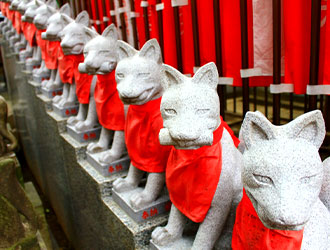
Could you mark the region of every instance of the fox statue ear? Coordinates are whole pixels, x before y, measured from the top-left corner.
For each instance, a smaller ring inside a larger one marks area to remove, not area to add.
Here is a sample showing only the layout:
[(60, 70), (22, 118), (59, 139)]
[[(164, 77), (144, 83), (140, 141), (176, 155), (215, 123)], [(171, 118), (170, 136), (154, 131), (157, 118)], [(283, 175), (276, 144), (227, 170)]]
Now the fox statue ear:
[(156, 39), (152, 39), (150, 40), (149, 40), (144, 44), (139, 53), (139, 56), (145, 57), (151, 59), (155, 61), (159, 64), (162, 64), (162, 55), (160, 47)]
[(116, 40), (118, 40), (118, 33), (115, 25), (113, 24), (112, 24), (109, 26), (103, 31), (102, 36), (108, 38)]
[(258, 143), (264, 141), (270, 140), (275, 138), (275, 126), (271, 124), (271, 123), (261, 112), (255, 111), (257, 112), (247, 112), (243, 121), (242, 127), (241, 128), (240, 135), (242, 138), (242, 144), (243, 142), (248, 150), (253, 144)]
[(77, 16), (75, 20), (75, 22), (83, 25), (87, 27), (89, 26), (89, 16), (87, 11), (84, 11), (80, 12)]
[(90, 28), (84, 26), (83, 29), (88, 39), (88, 40), (92, 40), (94, 38), (98, 36), (98, 34), (94, 29)]
[(298, 117), (288, 124), (283, 126), (283, 128), (286, 132), (289, 138), (298, 138), (303, 139), (313, 144), (317, 148), (319, 149), (323, 142), (326, 133), (325, 124), (321, 110), (315, 110), (304, 114)]
[(72, 19), (68, 16), (65, 14), (61, 14), (61, 18), (63, 21), (65, 25), (71, 24), (70, 23), (74, 20)]
[(139, 52), (132, 47), (132, 46), (127, 43), (123, 41), (119, 40), (118, 43), (118, 54), (119, 60), (126, 59), (124, 58), (132, 57), (138, 53)]
[(216, 89), (219, 81), (218, 71), (216, 65), (212, 62), (211, 62), (207, 64), (198, 69), (198, 70), (195, 74), (192, 79), (193, 82), (197, 84), (205, 84), (209, 86), (213, 89)]
[(72, 13), (70, 5), (67, 3), (65, 4), (61, 7), (59, 11), (61, 14), (65, 14), (70, 17), (72, 17)]
[(183, 82), (184, 82), (185, 76), (182, 74), (177, 70), (173, 67), (165, 64), (163, 66), (164, 79), (163, 84), (164, 91), (165, 90), (172, 86), (177, 85)]
[(54, 8), (48, 5), (46, 5), (47, 11), (53, 14), (55, 14), (57, 12), (56, 9), (57, 8)]

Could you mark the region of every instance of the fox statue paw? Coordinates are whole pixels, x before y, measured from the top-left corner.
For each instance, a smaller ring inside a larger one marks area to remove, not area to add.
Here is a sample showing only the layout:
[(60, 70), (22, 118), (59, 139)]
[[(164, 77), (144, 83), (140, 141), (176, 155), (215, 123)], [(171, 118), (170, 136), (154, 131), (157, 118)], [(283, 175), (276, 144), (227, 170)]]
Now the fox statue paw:
[(160, 246), (164, 246), (169, 244), (169, 243), (173, 242), (179, 238), (179, 236), (172, 233), (166, 228), (168, 227), (157, 227), (152, 233), (151, 237), (153, 242), (158, 245)]
[(134, 207), (136, 209), (140, 209), (145, 207), (155, 200), (152, 194), (148, 194), (144, 192), (142, 192), (140, 193), (135, 194), (130, 198), (130, 202), (133, 208)]
[(87, 147), (87, 152), (92, 153), (92, 154), (95, 153), (101, 152), (106, 150), (107, 148), (107, 146), (105, 145), (100, 144), (102, 143), (96, 142), (98, 143), (92, 142), (94, 143), (90, 143)]
[(113, 150), (109, 150), (101, 157), (100, 158), (100, 162), (104, 163), (109, 164), (115, 161), (120, 159), (120, 157), (124, 154), (121, 152), (117, 152)]
[(137, 187), (137, 184), (135, 184), (130, 182), (125, 178), (118, 178), (115, 182), (114, 180), (113, 186), (114, 190), (118, 192), (124, 192), (132, 190)]

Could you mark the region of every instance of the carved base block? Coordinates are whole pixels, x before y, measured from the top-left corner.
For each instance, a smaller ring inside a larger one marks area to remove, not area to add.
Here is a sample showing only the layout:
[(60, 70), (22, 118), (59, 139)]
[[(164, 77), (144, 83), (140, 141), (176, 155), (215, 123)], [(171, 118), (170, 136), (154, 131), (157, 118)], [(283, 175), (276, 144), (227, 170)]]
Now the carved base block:
[(61, 88), (54, 90), (48, 90), (42, 87), (41, 90), (42, 94), (48, 98), (51, 99), (57, 95), (62, 95), (63, 88)]
[(88, 152), (86, 152), (87, 158), (87, 162), (95, 168), (102, 176), (107, 177), (111, 176), (116, 173), (128, 170), (130, 164), (130, 160), (129, 156), (126, 156), (118, 160), (113, 162), (110, 164), (101, 163), (99, 160), (106, 152), (105, 150), (104, 152), (96, 153), (92, 154)]
[(33, 75), (33, 79), (32, 77), (33, 81), (41, 83), (43, 80), (49, 79), (49, 75), (45, 76), (34, 74)]
[(79, 105), (75, 105), (68, 107), (59, 107), (59, 105), (54, 103), (52, 104), (53, 108), (53, 111), (60, 116), (64, 118), (67, 118), (74, 115), (77, 115), (78, 111)]
[(192, 247), (194, 239), (193, 237), (184, 237), (180, 239), (175, 241), (172, 243), (166, 246), (160, 246), (156, 244), (151, 240), (150, 241), (150, 250), (170, 250), (175, 249), (186, 250), (190, 250)]
[(71, 125), (67, 125), (67, 131), (69, 135), (77, 141), (81, 143), (88, 142), (90, 142), (98, 139), (100, 135), (101, 129), (101, 127), (99, 126), (95, 128), (89, 130), (83, 131), (77, 131), (75, 127)]
[(155, 217), (162, 214), (169, 212), (171, 205), (168, 194), (165, 188), (163, 192), (159, 198), (146, 207), (137, 210), (132, 207), (130, 203), (130, 199), (134, 194), (142, 192), (143, 188), (139, 187), (135, 189), (130, 191), (120, 193), (113, 190), (112, 193), (113, 200), (136, 222), (143, 222), (147, 220)]

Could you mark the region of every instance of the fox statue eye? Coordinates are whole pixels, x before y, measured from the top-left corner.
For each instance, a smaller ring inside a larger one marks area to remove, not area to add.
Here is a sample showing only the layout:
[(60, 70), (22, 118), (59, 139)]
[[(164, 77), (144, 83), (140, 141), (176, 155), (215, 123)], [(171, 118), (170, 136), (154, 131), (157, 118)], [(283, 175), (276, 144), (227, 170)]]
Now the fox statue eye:
[(271, 185), (272, 183), (273, 185), (273, 182), (271, 178), (269, 177), (256, 174), (253, 174), (254, 178), (258, 183)]
[(207, 113), (207, 111), (208, 113), (210, 109), (197, 109), (196, 112), (197, 115), (202, 115)]
[(166, 115), (171, 116), (173, 116), (177, 114), (177, 112), (173, 109), (166, 109), (164, 110)]
[(140, 78), (146, 78), (151, 74), (149, 73), (138, 73), (137, 77), (138, 76)]
[(315, 175), (304, 177), (301, 178), (300, 181), (302, 184), (309, 184), (312, 179), (314, 179), (315, 176), (316, 178), (316, 173)]
[(125, 77), (123, 73), (116, 73), (117, 78), (122, 79)]

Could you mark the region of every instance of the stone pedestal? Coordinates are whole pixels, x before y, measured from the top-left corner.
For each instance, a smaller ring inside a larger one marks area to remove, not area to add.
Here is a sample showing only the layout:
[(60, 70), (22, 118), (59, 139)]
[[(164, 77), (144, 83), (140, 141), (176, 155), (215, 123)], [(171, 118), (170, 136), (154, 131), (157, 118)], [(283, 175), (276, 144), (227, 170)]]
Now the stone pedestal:
[(111, 164), (102, 163), (98, 160), (107, 152), (105, 150), (104, 152), (96, 153), (92, 154), (88, 152), (86, 152), (87, 158), (87, 162), (97, 170), (101, 175), (105, 177), (109, 177), (116, 173), (124, 171), (127, 171), (130, 165), (130, 160), (129, 156), (126, 156), (118, 160), (111, 163)]
[(50, 99), (51, 99), (57, 95), (62, 95), (63, 88), (61, 88), (54, 90), (48, 90), (44, 88), (41, 88), (41, 91), (44, 96)]
[(61, 117), (66, 118), (71, 117), (69, 116), (77, 115), (78, 111), (79, 105), (75, 105), (68, 107), (59, 107), (59, 105), (55, 103), (53, 103), (53, 109), (55, 113)]
[(160, 197), (149, 205), (141, 209), (136, 209), (131, 206), (130, 201), (130, 197), (135, 194), (141, 193), (143, 190), (143, 188), (137, 188), (130, 191), (120, 193), (113, 190), (112, 195), (114, 200), (132, 219), (138, 223), (151, 219), (158, 216), (169, 212), (171, 207), (171, 203), (166, 189), (165, 188)]
[(160, 246), (156, 244), (151, 240), (150, 243), (150, 250), (171, 250), (176, 249), (185, 250), (189, 250), (192, 248), (194, 237), (190, 236), (192, 237), (184, 237), (172, 243), (167, 246)]
[(52, 110), (52, 100), (46, 97), (42, 94), (38, 94), (37, 97), (39, 99), (42, 101), (45, 107), (45, 109), (47, 112), (51, 112)]
[(71, 125), (67, 125), (67, 130), (68, 134), (78, 142), (83, 143), (88, 143), (96, 140), (99, 138), (101, 130), (101, 127), (99, 126), (95, 128), (89, 130), (83, 131), (77, 131), (75, 127)]

